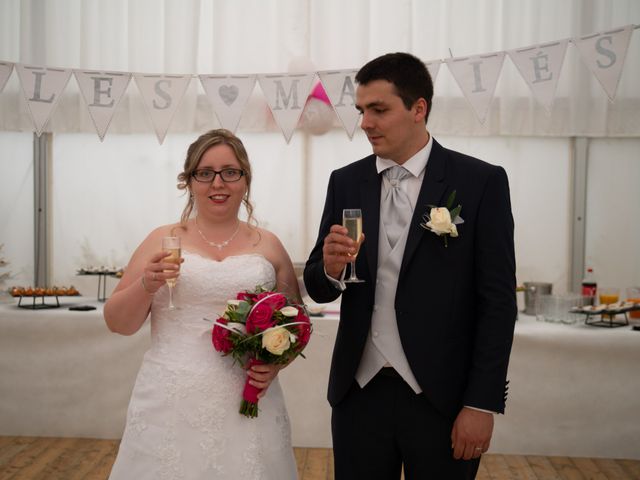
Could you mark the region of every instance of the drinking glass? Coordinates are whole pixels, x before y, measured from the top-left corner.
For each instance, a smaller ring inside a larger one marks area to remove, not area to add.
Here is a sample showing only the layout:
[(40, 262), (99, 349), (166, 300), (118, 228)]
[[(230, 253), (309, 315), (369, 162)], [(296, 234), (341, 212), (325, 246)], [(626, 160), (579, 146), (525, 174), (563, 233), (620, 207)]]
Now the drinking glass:
[(362, 234), (362, 213), (361, 209), (343, 209), (343, 225), (348, 231), (347, 235), (356, 243), (356, 253), (349, 255), (350, 259), (350, 274), (349, 278), (345, 279), (345, 283), (361, 283), (365, 281), (358, 278), (356, 274), (356, 267), (355, 267), (357, 255), (360, 247)]
[[(599, 303), (602, 305), (606, 305), (616, 303), (619, 301), (619, 289), (615, 287), (602, 287), (598, 289)], [(602, 317), (604, 319), (612, 319), (616, 315), (603, 314)]]
[[(640, 305), (640, 287), (628, 287), (627, 290), (626, 301), (634, 303)], [(635, 319), (640, 319), (640, 310), (633, 310), (629, 312), (629, 317)]]
[[(163, 259), (164, 262), (173, 263), (179, 266), (181, 257), (181, 243), (179, 237), (167, 236), (169, 237), (163, 237), (162, 242), (162, 249), (164, 253), (169, 253), (171, 254)], [(172, 291), (176, 284), (177, 278), (166, 279), (166, 283), (169, 289), (169, 310), (174, 310), (178, 308), (173, 304)], [(165, 270), (164, 273), (173, 273), (175, 270)]]

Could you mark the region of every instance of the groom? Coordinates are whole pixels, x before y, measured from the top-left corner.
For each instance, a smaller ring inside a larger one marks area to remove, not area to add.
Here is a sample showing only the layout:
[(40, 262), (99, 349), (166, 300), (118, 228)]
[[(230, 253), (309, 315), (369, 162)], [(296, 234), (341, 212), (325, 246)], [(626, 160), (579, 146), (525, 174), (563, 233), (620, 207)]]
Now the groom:
[[(318, 239), (305, 266), (304, 279), (309, 294), (315, 302), (331, 302), (342, 294), (340, 322), (333, 354), (328, 393), (331, 408), (336, 480), (399, 479), (402, 465), (406, 479), (474, 479), (480, 455), (489, 448), (493, 427), (493, 415), (505, 411), (506, 377), (516, 315), (513, 227), (508, 182), (504, 169), (442, 147), (428, 132), (425, 125), (432, 106), (433, 85), (426, 67), (418, 58), (405, 53), (390, 53), (368, 62), (357, 74), (356, 108), (362, 113), (361, 125), (375, 153), (331, 173)], [(341, 226), (343, 210), (362, 209), (364, 235), (357, 257), (356, 272), (365, 283), (344, 283), (347, 264), (359, 246), (346, 236), (347, 229)], [(443, 208), (453, 196), (450, 208), (461, 205), (457, 221)]]

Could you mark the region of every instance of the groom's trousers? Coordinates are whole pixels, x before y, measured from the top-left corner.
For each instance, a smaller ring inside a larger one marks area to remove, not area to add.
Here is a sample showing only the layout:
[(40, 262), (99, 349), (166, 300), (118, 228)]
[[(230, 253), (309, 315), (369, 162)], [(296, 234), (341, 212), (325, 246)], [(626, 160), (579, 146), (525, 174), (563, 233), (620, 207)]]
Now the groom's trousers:
[(452, 419), (446, 418), (432, 406), (423, 394), (416, 394), (392, 368), (384, 368), (362, 389), (355, 381), (347, 395), (332, 411), (332, 427), (335, 473), (336, 480), (399, 480), (403, 464), (405, 480), (465, 480), (475, 478), (480, 459), (466, 461), (454, 459), (451, 444)]

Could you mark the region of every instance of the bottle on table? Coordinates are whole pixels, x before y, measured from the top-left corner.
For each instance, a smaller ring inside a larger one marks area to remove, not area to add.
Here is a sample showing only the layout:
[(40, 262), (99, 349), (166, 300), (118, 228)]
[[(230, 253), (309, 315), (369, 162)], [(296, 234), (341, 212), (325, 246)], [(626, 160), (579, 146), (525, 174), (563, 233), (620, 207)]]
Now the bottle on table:
[(592, 268), (588, 268), (586, 272), (585, 276), (582, 281), (582, 295), (584, 298), (584, 305), (594, 305), (597, 292), (597, 283)]

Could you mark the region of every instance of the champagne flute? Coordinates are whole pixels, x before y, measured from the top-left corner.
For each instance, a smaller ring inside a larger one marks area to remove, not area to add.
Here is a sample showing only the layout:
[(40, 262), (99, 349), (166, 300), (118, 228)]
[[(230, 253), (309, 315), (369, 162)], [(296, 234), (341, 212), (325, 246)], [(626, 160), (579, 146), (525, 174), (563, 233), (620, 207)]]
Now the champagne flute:
[(362, 213), (361, 209), (343, 209), (343, 226), (348, 229), (347, 236), (356, 242), (356, 253), (349, 255), (350, 259), (350, 274), (349, 278), (345, 279), (345, 283), (361, 283), (365, 281), (358, 278), (356, 274), (356, 267), (355, 267), (357, 255), (361, 244), (362, 228)]
[[(181, 245), (180, 238), (178, 237), (167, 236), (162, 238), (162, 250), (166, 253), (170, 253), (170, 256), (164, 258), (163, 261), (169, 263), (173, 263), (179, 266), (181, 257)], [(169, 289), (169, 303), (168, 310), (174, 310), (178, 308), (173, 304), (172, 293), (177, 281), (177, 278), (166, 279), (166, 283)], [(175, 270), (164, 270), (164, 273), (173, 273)]]

